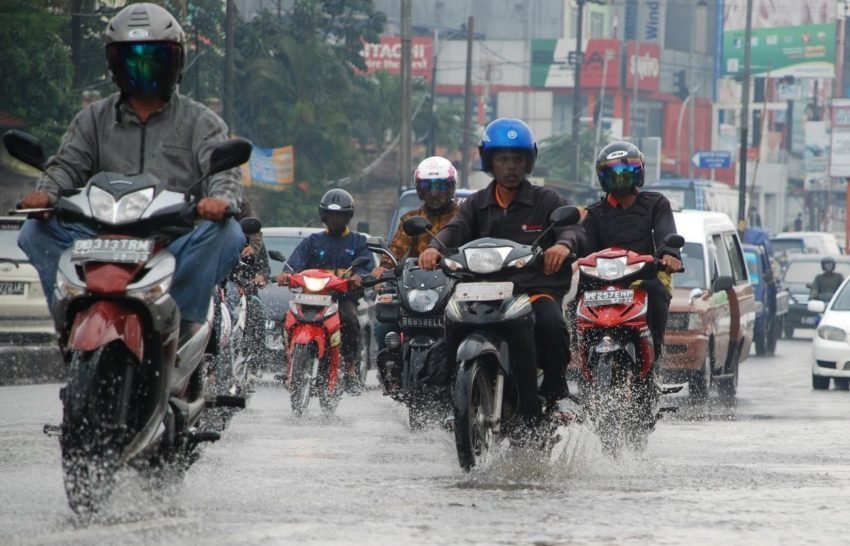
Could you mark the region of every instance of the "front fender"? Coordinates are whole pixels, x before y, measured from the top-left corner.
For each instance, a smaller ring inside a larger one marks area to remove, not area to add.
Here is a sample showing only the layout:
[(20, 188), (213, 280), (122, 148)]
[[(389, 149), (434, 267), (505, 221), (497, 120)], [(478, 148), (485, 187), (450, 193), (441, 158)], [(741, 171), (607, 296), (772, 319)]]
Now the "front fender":
[(492, 355), (499, 363), (504, 370), (509, 374), (509, 357), (507, 344), (504, 340), (492, 337), (482, 333), (474, 332), (461, 341), (458, 347), (456, 355), (457, 361), (462, 363), (469, 362), (482, 355)]
[(137, 358), (141, 363), (144, 355), (144, 345), (142, 325), (142, 319), (138, 314), (137, 310), (119, 301), (100, 300), (75, 315), (69, 336), (68, 349), (80, 352), (89, 352), (120, 339)]
[(307, 345), (311, 343), (315, 343), (317, 348), (317, 355), (320, 359), (324, 358), (326, 350), (326, 339), (325, 330), (319, 325), (307, 323), (302, 323), (295, 326), (290, 334), (290, 345), (289, 349), (290, 355), (294, 347), (298, 345)]

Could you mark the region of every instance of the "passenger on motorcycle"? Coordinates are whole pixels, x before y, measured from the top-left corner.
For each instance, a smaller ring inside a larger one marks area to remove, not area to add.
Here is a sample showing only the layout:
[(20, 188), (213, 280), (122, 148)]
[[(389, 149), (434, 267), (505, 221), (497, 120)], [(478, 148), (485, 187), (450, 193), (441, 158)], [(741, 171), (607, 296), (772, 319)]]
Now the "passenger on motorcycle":
[[(566, 205), (565, 199), (552, 189), (532, 185), (525, 176), (532, 172), (537, 154), (537, 146), (531, 130), (521, 119), (501, 118), (488, 125), (479, 146), (482, 168), (495, 178), (488, 186), (472, 195), (460, 206), (456, 216), (436, 236), (447, 248), (457, 247), (477, 238), (486, 237), (502, 238), (530, 245), (547, 226), (550, 215), (556, 208)], [(541, 417), (534, 362), (544, 370), (545, 378), (539, 393), (545, 400), (547, 412), (556, 410), (556, 402), (569, 394), (565, 374), (570, 359), (569, 336), (560, 303), (571, 282), (571, 271), (566, 259), (583, 251), (584, 233), (580, 224), (556, 229), (540, 243), (545, 250), (542, 267), (519, 270), (513, 281), (518, 289), (531, 295), (535, 319), (535, 340), (524, 340), (528, 345), (516, 353), (537, 356), (523, 361), (529, 365), (514, 371), (521, 396), (519, 411), (527, 420), (536, 421)], [(442, 255), (436, 242), (432, 241), (419, 258), (420, 267), (434, 269)]]
[[(333, 271), (339, 275), (350, 267), (355, 259), (366, 256), (371, 263), (372, 255), (367, 246), (365, 235), (348, 230), (348, 225), (354, 213), (354, 199), (349, 193), (341, 189), (332, 189), (325, 193), (321, 200), (319, 207), (320, 218), (326, 227), (326, 231), (310, 235), (297, 246), (287, 261), (293, 272), (300, 272), (307, 269), (323, 269)], [(346, 295), (338, 304), (341, 326), (341, 350), (346, 372), (344, 387), (348, 393), (357, 394), (362, 390), (357, 369), (357, 360), (360, 353), (360, 328), (357, 309), (357, 300), (364, 294), (358, 289)], [(359, 288), (362, 276), (369, 275), (370, 269), (366, 266), (353, 269), (352, 283)], [(288, 285), (289, 273), (283, 272), (277, 276), (276, 280), (279, 285)]]
[(587, 208), (587, 213), (582, 222), (586, 233), (587, 243), (583, 256), (611, 247), (619, 247), (642, 254), (659, 255), (666, 271), (659, 271), (656, 279), (640, 281), (647, 292), (648, 301), (647, 320), (654, 341), (656, 358), (660, 355), (672, 291), (672, 280), (670, 272), (677, 272), (682, 265), (678, 248), (664, 247), (663, 240), (670, 234), (676, 233), (675, 222), (669, 201), (660, 193), (640, 190), (644, 183), (645, 167), (644, 154), (634, 145), (627, 142), (614, 142), (603, 148), (596, 158), (596, 171), (601, 187), (606, 193), (605, 197)]
[[(422, 206), (403, 215), (390, 243), (389, 251), (401, 262), (405, 257), (416, 258), (426, 249), (430, 239), (428, 236), (408, 236), (403, 229), (403, 225), (406, 220), (419, 216), (427, 218), (432, 225), (432, 232), (437, 233), (455, 216), (458, 206), (455, 196), (457, 171), (449, 160), (438, 156), (425, 158), (418, 166), (414, 174), (414, 181), (417, 195), (422, 202)], [(385, 347), (385, 335), (391, 331), (400, 331), (400, 326), (377, 321), (374, 327), (376, 341), (380, 351)], [(392, 261), (384, 255), (379, 265), (373, 270), (372, 275), (377, 278), (393, 267)]]
[[(60, 191), (83, 187), (90, 177), (101, 171), (124, 173), (147, 172), (172, 184), (172, 189), (188, 190), (208, 166), (212, 149), (228, 138), (228, 129), (224, 122), (207, 107), (179, 94), (176, 88), (182, 76), (185, 59), (185, 33), (175, 18), (164, 9), (149, 2), (126, 6), (108, 24), (105, 32), (106, 56), (111, 75), (120, 92), (88, 105), (76, 115), (62, 139), (58, 152), (47, 162), (46, 173), (39, 178), (36, 190), (22, 197), (19, 208), (44, 208), (54, 205)], [(239, 224), (225, 215), (228, 210), (239, 211), (242, 198), (242, 187), (239, 168), (234, 168), (211, 177), (196, 190), (198, 223), (194, 230), (173, 240), (167, 248), (176, 257), (176, 269), (170, 292), (180, 309), (183, 322), (200, 323), (206, 318), (214, 287), (225, 278), (238, 261), (245, 239)], [(74, 223), (60, 223), (56, 218), (46, 216), (27, 220), (17, 241), (38, 272), (48, 303), (52, 308), (59, 257), (75, 240), (97, 235), (90, 226)], [(196, 329), (198, 324), (183, 324), (189, 329)]]

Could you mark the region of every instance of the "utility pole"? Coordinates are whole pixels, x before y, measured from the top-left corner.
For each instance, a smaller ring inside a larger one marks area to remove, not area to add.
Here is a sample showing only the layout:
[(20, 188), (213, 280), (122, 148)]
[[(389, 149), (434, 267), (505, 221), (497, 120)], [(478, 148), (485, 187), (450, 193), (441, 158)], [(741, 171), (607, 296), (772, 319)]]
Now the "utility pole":
[(694, 8), (692, 5), (690, 14), (691, 28), (691, 35), (689, 41), (688, 70), (688, 81), (691, 91), (689, 94), (688, 112), (689, 116), (688, 131), (688, 175), (690, 179), (694, 179), (694, 165), (691, 159), (694, 155), (695, 151), (695, 107), (696, 97), (693, 96), (696, 88), (694, 74), (695, 76), (694, 65), (694, 44), (696, 33), (694, 27)]
[(751, 52), (752, 18), (753, 0), (747, 0), (746, 9), (746, 18), (744, 44), (744, 59), (743, 63), (741, 129), (740, 138), (738, 216), (739, 222), (746, 219), (747, 152), (749, 117), (750, 72)]
[(82, 48), (82, 0), (71, 0), (70, 36), (71, 58), (74, 71), (73, 76), (73, 89), (78, 90), (82, 85), (82, 64), (81, 60), (82, 54), (81, 50)]
[(438, 32), (435, 28), (432, 49), (432, 78), (430, 92), (431, 101), (430, 122), (428, 144), (428, 156), (432, 156), (436, 155), (436, 97), (437, 73), (438, 51)]
[(582, 42), (583, 18), (583, 13), (586, 0), (577, 0), (576, 39), (576, 54), (574, 58), (574, 80), (572, 130), (572, 140), (574, 148), (573, 181), (577, 183), (580, 178), (580, 121), (582, 97), (581, 96), (581, 68), (583, 63)]
[(472, 76), (473, 39), (474, 33), (474, 18), (469, 16), (467, 26), (467, 51), (465, 81), (464, 108), (463, 134), (462, 143), (462, 158), (461, 187), (465, 188), (469, 188), (470, 165), (471, 127)]
[(638, 99), (638, 94), (640, 74), (639, 68), (640, 52), (640, 1), (635, 2), (635, 18), (636, 22), (635, 39), (635, 53), (630, 68), (632, 72), (632, 98), (629, 111), (630, 115), (629, 131), (633, 140), (637, 137), (637, 130), (636, 126)]
[(411, 58), (412, 14), (411, 0), (401, 0), (401, 106), (401, 116), (399, 148), (400, 171), (399, 182), (400, 190), (409, 181), (412, 171), (411, 149), (412, 145), (411, 130), (411, 95), (412, 91)]
[(226, 0), (225, 29), (225, 59), (224, 82), (223, 118), (228, 127), (229, 134), (233, 134), (234, 108), (233, 94), (234, 88), (234, 62), (235, 38), (234, 34), (235, 22), (235, 8), (233, 0)]

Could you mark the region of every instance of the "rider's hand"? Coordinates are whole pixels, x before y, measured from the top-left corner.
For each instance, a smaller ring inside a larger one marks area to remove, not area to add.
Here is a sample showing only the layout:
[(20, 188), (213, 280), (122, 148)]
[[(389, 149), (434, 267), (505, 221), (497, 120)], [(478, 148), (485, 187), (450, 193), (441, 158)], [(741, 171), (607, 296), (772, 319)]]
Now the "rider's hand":
[(377, 279), (379, 279), (387, 270), (387, 269), (379, 265), (380, 266), (377, 266), (372, 270), (371, 275)]
[(255, 254), (255, 250), (254, 249), (251, 245), (246, 245), (243, 249), (241, 253), (241, 257), (244, 258), (251, 256)]
[[(41, 191), (34, 191), (36, 192), (31, 192), (25, 195), (18, 204), (18, 209), (45, 208), (52, 206), (54, 202), (53, 198), (47, 192)], [(43, 219), (45, 219), (50, 215), (47, 213), (43, 213), (36, 215)]]
[(285, 272), (281, 272), (276, 278), (276, 283), (280, 286), (285, 286), (289, 284), (289, 274)]
[(266, 282), (265, 276), (263, 274), (259, 274), (253, 279), (253, 283), (258, 286), (261, 287), (265, 286)]
[(362, 284), (362, 278), (359, 274), (355, 274), (351, 276), (350, 281), (352, 285), (356, 288), (360, 288)]
[(666, 272), (678, 272), (682, 267), (682, 263), (679, 259), (674, 256), (666, 254), (661, 258), (662, 265), (663, 264)]
[(221, 199), (210, 197), (205, 197), (198, 202), (197, 209), (197, 213), (198, 217), (204, 220), (215, 221), (221, 221), (225, 218), (225, 214), (228, 210), (230, 205), (229, 202)]
[(571, 250), (566, 246), (562, 244), (556, 244), (548, 248), (544, 253), (543, 273), (546, 275), (552, 275), (560, 270), (571, 253)]
[(418, 262), (420, 268), (427, 270), (434, 270), (442, 255), (436, 248), (427, 248), (419, 257)]

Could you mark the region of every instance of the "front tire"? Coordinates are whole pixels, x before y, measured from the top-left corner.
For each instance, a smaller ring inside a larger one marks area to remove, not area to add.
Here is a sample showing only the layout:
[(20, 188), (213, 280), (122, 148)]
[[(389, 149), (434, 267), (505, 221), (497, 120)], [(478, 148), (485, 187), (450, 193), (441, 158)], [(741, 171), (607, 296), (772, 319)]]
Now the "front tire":
[(703, 369), (693, 375), (689, 384), (689, 393), (694, 402), (701, 403), (706, 403), (709, 397), (714, 365), (714, 356), (713, 339), (710, 339), (703, 365)]
[(292, 352), (290, 395), (291, 408), (293, 413), (296, 417), (300, 417), (304, 412), (309, 404), (311, 385), (311, 373), (313, 368), (314, 362), (317, 357), (315, 348), (310, 345), (297, 345)]
[(828, 390), (830, 382), (830, 377), (826, 376), (819, 376), (812, 374), (812, 386), (814, 390)]
[(453, 402), (455, 442), (460, 465), (466, 472), (479, 465), (484, 461), (495, 441), (490, 421), (494, 408), (494, 380), (484, 361), (479, 357), (470, 364), (461, 368), (457, 376)]

